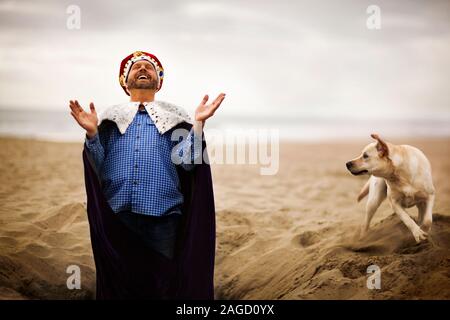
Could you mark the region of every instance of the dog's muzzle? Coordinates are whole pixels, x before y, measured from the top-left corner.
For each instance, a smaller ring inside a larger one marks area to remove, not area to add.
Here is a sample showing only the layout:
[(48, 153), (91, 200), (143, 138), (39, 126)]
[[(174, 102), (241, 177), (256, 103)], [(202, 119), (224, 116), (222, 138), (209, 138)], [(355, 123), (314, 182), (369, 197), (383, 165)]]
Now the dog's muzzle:
[(355, 172), (353, 168), (353, 163), (354, 162), (350, 161), (346, 163), (346, 166), (349, 171), (354, 175), (361, 175), (367, 173), (369, 172), (367, 170), (363, 170), (361, 171)]

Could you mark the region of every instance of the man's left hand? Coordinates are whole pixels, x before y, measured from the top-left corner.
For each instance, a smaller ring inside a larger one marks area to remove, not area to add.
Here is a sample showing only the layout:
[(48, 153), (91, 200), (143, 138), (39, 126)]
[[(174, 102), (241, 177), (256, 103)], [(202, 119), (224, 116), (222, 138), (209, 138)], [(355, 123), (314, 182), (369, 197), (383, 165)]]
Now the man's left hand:
[(207, 103), (208, 99), (209, 99), (208, 95), (205, 95), (202, 101), (195, 111), (195, 120), (202, 123), (202, 128), (204, 125), (205, 121), (209, 118), (214, 115), (215, 111), (218, 109), (225, 97), (225, 93), (220, 93), (217, 97), (212, 103), (208, 104)]

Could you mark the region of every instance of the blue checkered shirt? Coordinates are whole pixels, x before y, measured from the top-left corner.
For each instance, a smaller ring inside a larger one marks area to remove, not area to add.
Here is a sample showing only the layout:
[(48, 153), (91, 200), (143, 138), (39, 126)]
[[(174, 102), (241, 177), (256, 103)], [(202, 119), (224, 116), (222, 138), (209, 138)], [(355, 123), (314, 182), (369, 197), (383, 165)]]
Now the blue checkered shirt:
[[(180, 141), (171, 141), (172, 129), (162, 135), (158, 131), (146, 110), (139, 110), (124, 134), (121, 134), (116, 125), (107, 127), (109, 132), (98, 133), (90, 139), (86, 136), (85, 144), (93, 159), (101, 180), (103, 193), (114, 212), (127, 211), (146, 215), (159, 216), (176, 213), (181, 215), (181, 206), (183, 202), (183, 196), (180, 190), (180, 185), (176, 167), (171, 158), (171, 152), (175, 149), (182, 161), (180, 165), (186, 170), (192, 170), (202, 153), (200, 148), (194, 148), (194, 144), (198, 147), (199, 140), (194, 141), (193, 128), (184, 140), (181, 136)], [(195, 139), (200, 139), (200, 146), (202, 138), (195, 135)]]

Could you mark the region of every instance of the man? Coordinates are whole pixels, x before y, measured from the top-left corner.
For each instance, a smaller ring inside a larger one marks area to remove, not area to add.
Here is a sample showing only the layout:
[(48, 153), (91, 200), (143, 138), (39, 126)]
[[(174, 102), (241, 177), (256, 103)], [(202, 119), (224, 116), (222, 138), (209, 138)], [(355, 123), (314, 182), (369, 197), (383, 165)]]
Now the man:
[[(70, 101), (71, 114), (82, 128), (86, 129), (86, 139), (83, 154), (88, 205), (88, 213), (94, 257), (97, 271), (97, 298), (213, 298), (212, 279), (213, 274), (215, 230), (214, 204), (210, 171), (209, 167), (202, 159), (204, 148), (202, 132), (206, 120), (212, 116), (225, 98), (225, 94), (221, 94), (209, 105), (207, 94), (195, 111), (195, 119), (192, 126), (189, 117), (183, 109), (168, 103), (155, 100), (155, 93), (161, 89), (164, 76), (164, 70), (158, 58), (150, 53), (138, 51), (126, 57), (121, 63), (119, 81), (126, 94), (130, 95), (130, 102), (110, 107), (98, 117), (93, 103), (90, 104), (90, 113), (84, 111), (77, 101)], [(179, 130), (184, 134), (176, 135)]]

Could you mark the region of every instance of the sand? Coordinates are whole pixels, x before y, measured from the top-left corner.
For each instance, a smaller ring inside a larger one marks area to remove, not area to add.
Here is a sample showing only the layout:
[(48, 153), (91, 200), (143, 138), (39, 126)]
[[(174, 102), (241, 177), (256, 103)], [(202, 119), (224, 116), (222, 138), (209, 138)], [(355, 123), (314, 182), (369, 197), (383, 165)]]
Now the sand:
[[(213, 165), (213, 172), (217, 217), (217, 245), (215, 279), (216, 298), (225, 299), (450, 299), (450, 293), (450, 156), (449, 139), (405, 140), (397, 139), (390, 142), (412, 144), (422, 149), (431, 161), (437, 195), (434, 210), (434, 222), (430, 240), (417, 245), (410, 233), (385, 202), (374, 217), (371, 230), (366, 237), (360, 240), (356, 236), (364, 216), (364, 202), (356, 203), (356, 196), (368, 177), (353, 177), (345, 170), (345, 162), (359, 153), (368, 140), (321, 143), (283, 143), (280, 148), (280, 170), (276, 176), (260, 176), (258, 166), (240, 165)], [(61, 143), (0, 137), (1, 164), (0, 203), (0, 299), (91, 299), (95, 297), (95, 267), (92, 256), (86, 212), (86, 200), (80, 143)], [(79, 265), (81, 272), (81, 290), (69, 290), (66, 285), (67, 269), (71, 265)], [(381, 289), (369, 290), (366, 285), (367, 267), (374, 264), (381, 268)], [(417, 211), (410, 208), (409, 213), (415, 218)]]

